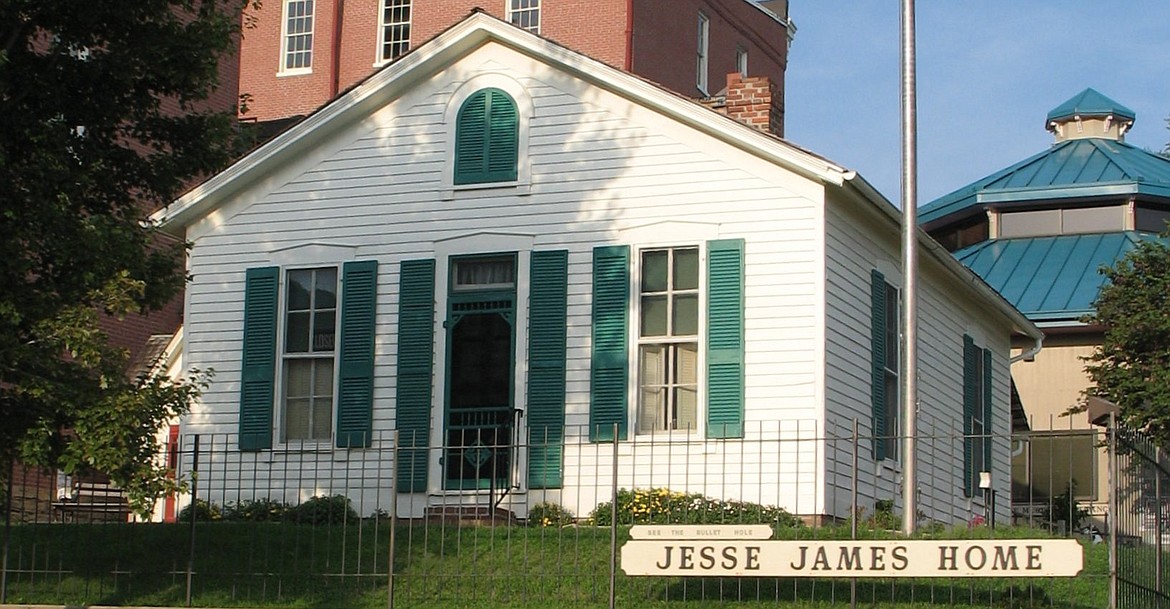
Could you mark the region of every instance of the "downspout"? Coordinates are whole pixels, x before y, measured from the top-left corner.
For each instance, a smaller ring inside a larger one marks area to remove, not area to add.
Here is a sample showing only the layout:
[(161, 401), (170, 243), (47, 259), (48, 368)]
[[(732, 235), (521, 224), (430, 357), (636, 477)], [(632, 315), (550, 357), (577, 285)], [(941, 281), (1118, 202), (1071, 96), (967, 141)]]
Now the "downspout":
[(1009, 365), (1019, 361), (1032, 359), (1041, 351), (1044, 339), (1044, 335), (1042, 333), (1041, 335), (1034, 337), (1034, 344), (1032, 347), (1009, 359)]
[(334, 21), (332, 47), (332, 74), (330, 94), (330, 100), (334, 99), (338, 94), (340, 89), (341, 42), (342, 30), (342, 24), (344, 16), (344, 0), (335, 0)]
[(626, 4), (627, 20), (625, 35), (625, 63), (623, 69), (627, 72), (632, 72), (633, 27), (633, 8), (634, 0), (627, 0)]

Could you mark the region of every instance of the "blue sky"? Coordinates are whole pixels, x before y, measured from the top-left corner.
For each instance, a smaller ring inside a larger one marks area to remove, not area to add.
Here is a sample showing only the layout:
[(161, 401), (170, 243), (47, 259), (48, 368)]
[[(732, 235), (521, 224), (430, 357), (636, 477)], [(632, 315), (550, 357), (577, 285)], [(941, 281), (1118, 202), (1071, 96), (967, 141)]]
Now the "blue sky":
[[(1158, 152), (1170, 141), (1165, 119), (1170, 115), (1170, 0), (979, 0), (917, 0), (919, 206), (1051, 146), (1052, 136), (1043, 127), (1047, 112), (1089, 86), (1135, 111), (1138, 119), (1126, 142)], [(791, 0), (790, 15), (799, 30), (791, 48), (786, 81), (786, 138), (851, 169), (855, 169), (897, 205), (900, 199), (899, 0)]]

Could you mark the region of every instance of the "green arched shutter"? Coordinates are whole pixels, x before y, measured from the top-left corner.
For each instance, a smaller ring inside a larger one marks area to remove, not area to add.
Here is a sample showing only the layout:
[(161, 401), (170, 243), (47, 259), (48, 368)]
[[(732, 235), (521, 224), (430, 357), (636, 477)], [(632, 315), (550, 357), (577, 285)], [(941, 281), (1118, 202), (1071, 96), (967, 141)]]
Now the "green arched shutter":
[(519, 122), (517, 106), (510, 96), (498, 89), (489, 88), (478, 91), (465, 100), (458, 113), (456, 124), (455, 162), (453, 180), (455, 185), (514, 181), (518, 178)]
[(239, 432), (239, 448), (245, 452), (272, 448), (272, 439), (277, 320), (278, 316), (279, 267), (247, 268), (244, 301), (244, 332), (242, 344), (242, 355)]
[(377, 261), (370, 260), (347, 263), (343, 266), (339, 363), (339, 376), (336, 444), (338, 448), (368, 447), (371, 443), (376, 299)]
[(432, 394), (432, 376), (434, 345), (434, 294), (435, 260), (414, 260), (401, 262), (399, 294), (396, 410), (395, 417), (399, 446), (396, 456), (397, 489), (402, 492), (422, 492), (426, 490)]
[(744, 433), (744, 264), (744, 241), (739, 239), (708, 241), (707, 380), (707, 436), (713, 438), (742, 438)]
[(532, 253), (530, 275), (528, 402), (529, 463), (528, 470), (529, 488), (559, 488), (562, 484), (563, 436), (565, 413), (566, 370), (567, 286), (567, 250), (537, 251)]
[(590, 414), (590, 441), (613, 441), (613, 424), (618, 423), (618, 439), (625, 440), (628, 426), (628, 340), (630, 273), (630, 248), (626, 246), (606, 246), (595, 248), (593, 254), (592, 350), (591, 357)]

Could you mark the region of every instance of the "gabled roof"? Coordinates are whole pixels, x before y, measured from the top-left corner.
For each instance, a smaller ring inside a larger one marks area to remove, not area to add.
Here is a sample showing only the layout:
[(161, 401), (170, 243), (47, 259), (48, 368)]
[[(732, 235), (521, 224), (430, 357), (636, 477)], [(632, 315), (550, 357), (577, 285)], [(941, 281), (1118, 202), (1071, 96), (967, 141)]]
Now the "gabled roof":
[(994, 204), (1088, 197), (1143, 194), (1170, 199), (1170, 160), (1125, 143), (1105, 138), (1087, 138), (1060, 142), (1049, 149), (943, 196), (919, 209), (919, 222), (925, 225), (968, 210)]
[(1091, 88), (1088, 88), (1061, 104), (1049, 112), (1047, 116), (1047, 122), (1057, 121), (1069, 118), (1095, 116), (1113, 116), (1117, 119), (1127, 119), (1132, 121), (1136, 118), (1133, 111)]
[[(817, 183), (848, 192), (850, 200), (876, 208), (898, 224), (902, 214), (857, 173), (791, 143), (730, 118), (688, 98), (673, 93), (639, 77), (604, 64), (477, 10), (465, 19), (390, 64), (212, 178), (190, 190), (171, 205), (152, 214), (150, 220), (164, 230), (180, 235), (191, 225), (214, 213), (219, 206), (256, 184), (285, 163), (311, 153), (327, 138), (383, 107), (478, 48), (490, 43), (499, 44), (656, 112), (708, 136)], [(1038, 339), (1042, 334), (1028, 319), (948, 254), (925, 246), (932, 243), (923, 231), (917, 232), (925, 254), (982, 297), (1011, 323), (1013, 330)]]
[(1037, 322), (1074, 321), (1091, 312), (1099, 290), (1106, 280), (1098, 269), (1113, 264), (1143, 240), (1158, 238), (1151, 235), (1132, 232), (991, 240), (955, 252), (955, 257), (976, 273), (1030, 319)]

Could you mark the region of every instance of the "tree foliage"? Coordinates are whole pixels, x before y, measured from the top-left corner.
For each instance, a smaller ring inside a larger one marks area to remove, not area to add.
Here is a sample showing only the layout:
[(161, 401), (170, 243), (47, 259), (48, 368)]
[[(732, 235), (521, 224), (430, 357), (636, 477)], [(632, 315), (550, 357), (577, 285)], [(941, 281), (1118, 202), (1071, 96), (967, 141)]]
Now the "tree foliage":
[(149, 463), (153, 434), (163, 420), (185, 409), (206, 378), (174, 383), (158, 378), (132, 379), (126, 377), (126, 353), (110, 346), (98, 323), (102, 315), (123, 316), (152, 311), (175, 297), (186, 279), (182, 268), (183, 244), (162, 241), (144, 221), (149, 211), (170, 202), (192, 180), (222, 167), (230, 157), (234, 111), (214, 111), (207, 101), (217, 85), (219, 58), (232, 49), (240, 21), (240, 4), (199, 0), (3, 0), (0, 7), (0, 285), (0, 476), (14, 457), (72, 471), (87, 467), (104, 471), (128, 489), (148, 493), (158, 489), (158, 472)]
[(1084, 321), (1104, 327), (1104, 341), (1087, 360), (1086, 369), (1095, 386), (1090, 392), (1118, 404), (1122, 421), (1133, 428), (1145, 431), (1162, 446), (1170, 446), (1170, 239), (1145, 239), (1113, 266), (1102, 270), (1108, 279), (1096, 302), (1096, 313)]

